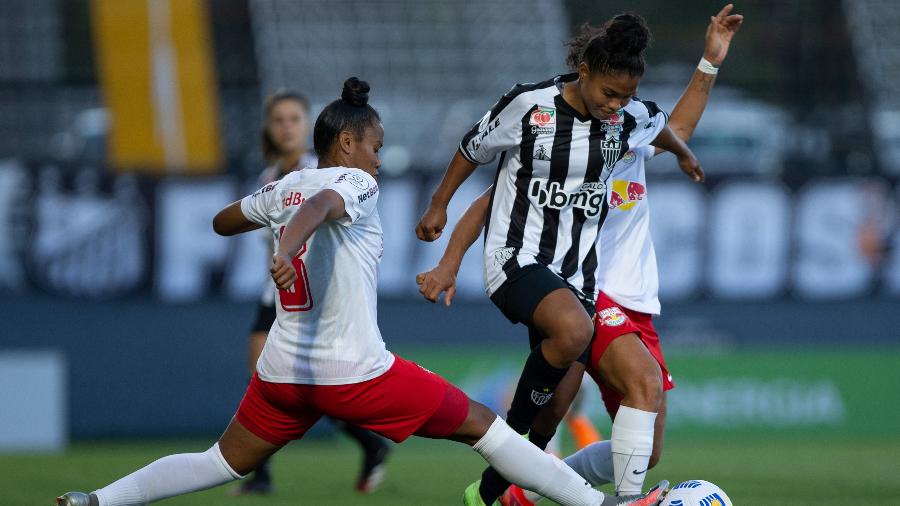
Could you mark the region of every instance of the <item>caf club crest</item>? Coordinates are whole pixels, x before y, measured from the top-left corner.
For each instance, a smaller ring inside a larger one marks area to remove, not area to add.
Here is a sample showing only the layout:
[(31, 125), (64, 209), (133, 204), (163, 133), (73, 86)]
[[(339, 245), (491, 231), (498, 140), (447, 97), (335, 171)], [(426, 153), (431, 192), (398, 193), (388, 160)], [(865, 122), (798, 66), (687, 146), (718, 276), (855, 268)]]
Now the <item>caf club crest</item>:
[(619, 159), (622, 153), (622, 148), (624, 143), (620, 140), (620, 136), (623, 130), (623, 115), (621, 111), (602, 122), (602, 129), (604, 133), (604, 137), (601, 143), (601, 151), (606, 167), (612, 168)]

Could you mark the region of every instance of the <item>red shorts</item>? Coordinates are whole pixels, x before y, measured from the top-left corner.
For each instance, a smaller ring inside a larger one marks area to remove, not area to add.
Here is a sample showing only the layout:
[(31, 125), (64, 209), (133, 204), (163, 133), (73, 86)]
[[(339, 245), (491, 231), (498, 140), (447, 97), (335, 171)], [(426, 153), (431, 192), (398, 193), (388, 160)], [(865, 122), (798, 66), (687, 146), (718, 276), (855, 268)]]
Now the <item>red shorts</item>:
[(468, 416), (469, 399), (463, 392), (440, 376), (396, 355), (395, 362), (385, 374), (364, 382), (342, 385), (307, 385), (265, 382), (254, 375), (235, 415), (238, 422), (258, 437), (276, 445), (284, 445), (293, 440), (298, 439), (324, 415), (376, 432), (398, 443), (415, 434), (425, 437), (444, 438), (454, 433)]
[(590, 359), (587, 370), (599, 387), (608, 412), (611, 416), (615, 416), (622, 399), (622, 394), (607, 384), (600, 375), (597, 366), (601, 357), (612, 341), (621, 336), (632, 333), (637, 334), (661, 368), (664, 392), (673, 389), (675, 385), (666, 365), (658, 335), (652, 323), (652, 315), (645, 313), (640, 313), (618, 305), (605, 294), (600, 291), (596, 304), (595, 327), (595, 337), (591, 346)]

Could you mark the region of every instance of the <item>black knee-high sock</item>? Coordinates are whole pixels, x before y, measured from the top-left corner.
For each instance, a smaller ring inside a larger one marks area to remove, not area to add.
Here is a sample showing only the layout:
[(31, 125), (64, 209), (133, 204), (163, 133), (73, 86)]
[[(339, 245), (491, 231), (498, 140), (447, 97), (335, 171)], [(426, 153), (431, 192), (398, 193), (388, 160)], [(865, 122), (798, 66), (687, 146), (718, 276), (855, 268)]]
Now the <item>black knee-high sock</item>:
[[(489, 467), (483, 472), (479, 492), (486, 504), (492, 504), (496, 499), (502, 495), (511, 484), (496, 471), (491, 467)], [(529, 431), (529, 441), (542, 450), (545, 450), (554, 434), (547, 436), (538, 434), (533, 431)]]
[(521, 435), (527, 433), (538, 413), (549, 401), (558, 385), (567, 372), (569, 368), (557, 368), (549, 363), (544, 356), (540, 346), (536, 346), (527, 359), (519, 380), (506, 421), (508, 425)]
[[(530, 428), (538, 413), (549, 400), (555, 389), (567, 372), (568, 368), (557, 368), (548, 363), (543, 354), (540, 346), (536, 346), (527, 359), (518, 383), (506, 421), (508, 425), (520, 434), (525, 434)], [(493, 469), (489, 467), (483, 472), (479, 492), (485, 504), (491, 504), (510, 486), (509, 482)], [(541, 449), (545, 449), (549, 438), (544, 442)]]

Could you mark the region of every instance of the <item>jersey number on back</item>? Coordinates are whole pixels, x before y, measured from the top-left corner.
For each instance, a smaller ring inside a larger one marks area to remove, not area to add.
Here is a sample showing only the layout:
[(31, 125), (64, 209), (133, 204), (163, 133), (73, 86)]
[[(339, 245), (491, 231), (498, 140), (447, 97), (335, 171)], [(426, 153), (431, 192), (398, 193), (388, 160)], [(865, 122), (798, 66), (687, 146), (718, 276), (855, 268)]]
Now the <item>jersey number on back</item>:
[[(278, 290), (282, 309), (288, 312), (297, 312), (308, 311), (313, 308), (313, 302), (310, 289), (307, 270), (305, 265), (301, 258), (307, 252), (307, 245), (303, 244), (298, 253), (292, 260), (292, 264), (297, 274), (297, 279), (289, 290)], [(284, 227), (281, 227), (279, 237), (284, 233)]]

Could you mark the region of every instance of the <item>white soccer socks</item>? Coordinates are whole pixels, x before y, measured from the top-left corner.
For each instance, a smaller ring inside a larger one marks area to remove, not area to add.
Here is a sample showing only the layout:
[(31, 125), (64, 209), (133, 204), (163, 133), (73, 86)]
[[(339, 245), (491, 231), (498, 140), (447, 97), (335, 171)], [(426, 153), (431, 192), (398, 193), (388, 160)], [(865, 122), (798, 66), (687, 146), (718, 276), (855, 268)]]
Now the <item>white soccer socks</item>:
[(93, 492), (97, 496), (100, 506), (136, 506), (178, 495), (214, 487), (242, 477), (229, 466), (216, 443), (206, 453), (178, 454), (161, 458), (105, 487)]
[(640, 494), (642, 489), (653, 447), (654, 426), (657, 413), (649, 412), (621, 405), (616, 415), (612, 427), (610, 440), (616, 491), (618, 495)]
[[(593, 443), (573, 454), (563, 459), (564, 463), (570, 467), (593, 487), (597, 487), (613, 481), (614, 477), (611, 449), (611, 442), (608, 440)], [(523, 490), (526, 498), (531, 502), (536, 503), (541, 500), (542, 496), (529, 490)]]
[(542, 451), (511, 429), (501, 418), (497, 417), (487, 432), (472, 448), (486, 460), (505, 478), (523, 488), (536, 491), (540, 494), (566, 506), (601, 505), (605, 496), (600, 492), (595, 490), (570, 468), (557, 458)]

